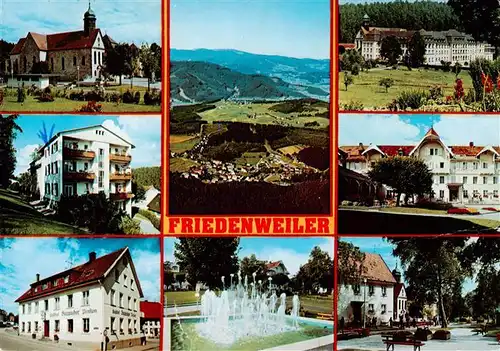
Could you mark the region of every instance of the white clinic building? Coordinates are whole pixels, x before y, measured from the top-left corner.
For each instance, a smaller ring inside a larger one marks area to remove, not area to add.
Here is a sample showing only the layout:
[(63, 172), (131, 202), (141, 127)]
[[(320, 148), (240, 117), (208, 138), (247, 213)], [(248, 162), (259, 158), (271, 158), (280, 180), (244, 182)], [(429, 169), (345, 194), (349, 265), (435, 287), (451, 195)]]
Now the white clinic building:
[(344, 317), (345, 323), (352, 323), (360, 325), (367, 324), (376, 317), (377, 325), (389, 323), (390, 318), (394, 318), (394, 289), (397, 283), (390, 270), (383, 259), (379, 254), (365, 253), (365, 259), (363, 263), (365, 270), (361, 275), (359, 282), (357, 284), (339, 285), (338, 318)]
[(340, 146), (346, 167), (351, 170), (365, 175), (377, 161), (382, 158), (398, 156), (418, 158), (426, 163), (433, 176), (433, 183), (432, 187), (435, 199), (456, 204), (499, 204), (500, 179), (500, 145), (477, 145), (472, 141), (465, 145), (446, 145), (434, 128), (430, 128), (423, 138), (415, 145), (381, 145), (377, 144), (349, 146)]
[[(489, 60), (493, 60), (495, 48), (487, 43), (476, 41), (471, 35), (452, 29), (445, 31), (427, 31), (423, 29), (419, 31), (424, 39), (426, 47), (425, 59), (425, 63), (432, 66), (442, 66), (442, 61), (449, 62), (453, 65), (458, 62), (463, 66), (469, 66), (472, 61), (479, 58), (483, 58)], [(402, 28), (394, 28), (372, 27), (370, 24), (370, 19), (366, 14), (363, 19), (363, 23), (355, 38), (355, 47), (366, 60), (371, 59), (375, 60), (381, 58), (380, 53), (381, 43), (384, 38), (389, 36), (393, 36), (399, 39), (403, 53), (402, 57), (406, 54), (408, 42), (416, 31), (413, 31)]]
[(49, 207), (59, 201), (62, 195), (69, 196), (103, 193), (112, 200), (117, 202), (120, 208), (126, 211), (130, 216), (132, 212), (132, 173), (130, 165), (132, 159), (130, 152), (135, 146), (101, 124), (87, 127), (63, 131), (56, 134), (44, 145), (38, 149), (39, 159), (32, 164), (32, 169), (36, 169), (37, 181), (41, 199), (49, 203)]
[(143, 296), (141, 288), (132, 260), (129, 249), (126, 247), (119, 250), (98, 258), (94, 252), (89, 253), (89, 260), (83, 264), (45, 278), (40, 279), (39, 273), (26, 292), (15, 301), (19, 304), (19, 333), (30, 337), (34, 334), (37, 339), (59, 340), (59, 342), (87, 342), (101, 345), (108, 336), (108, 351), (114, 345), (120, 347), (140, 344), (140, 300)]

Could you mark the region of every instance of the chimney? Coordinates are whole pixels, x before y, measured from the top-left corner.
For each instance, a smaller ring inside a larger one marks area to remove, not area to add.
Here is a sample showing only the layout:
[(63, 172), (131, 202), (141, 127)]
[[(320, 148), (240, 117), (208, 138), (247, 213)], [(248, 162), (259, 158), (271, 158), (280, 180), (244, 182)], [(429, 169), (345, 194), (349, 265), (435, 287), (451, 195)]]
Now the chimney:
[(39, 282), (40, 280), (40, 275), (38, 272), (36, 275), (36, 282)]
[(90, 252), (89, 255), (89, 262), (92, 262), (96, 260), (96, 253), (94, 252)]
[(474, 145), (475, 144), (471, 141), (469, 144), (470, 147), (473, 147)]

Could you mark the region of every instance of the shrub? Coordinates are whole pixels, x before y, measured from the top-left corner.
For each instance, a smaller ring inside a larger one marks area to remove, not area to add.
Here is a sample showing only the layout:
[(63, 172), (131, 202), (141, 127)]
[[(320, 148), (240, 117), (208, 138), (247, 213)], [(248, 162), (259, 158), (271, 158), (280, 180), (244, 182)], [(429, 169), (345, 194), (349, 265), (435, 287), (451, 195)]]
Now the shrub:
[(132, 219), (128, 216), (124, 216), (121, 220), (120, 228), (123, 232), (125, 234), (141, 234), (140, 222), (137, 220)]
[(394, 80), (391, 78), (389, 78), (385, 77), (387, 78), (383, 78), (379, 81), (379, 85), (384, 87), (386, 88), (386, 92), (388, 92), (388, 88), (389, 88), (394, 85)]
[(121, 96), (118, 92), (114, 92), (110, 94), (109, 93), (107, 101), (116, 103), (118, 104), (121, 100)]
[(429, 199), (423, 198), (425, 199), (419, 199), (415, 205), (415, 207), (420, 208), (434, 210), (444, 210), (446, 211), (454, 207), (449, 203), (445, 202), (441, 202), (431, 201)]
[(79, 110), (76, 111), (79, 112), (89, 112), (93, 113), (98, 112), (102, 112), (102, 105), (100, 104), (98, 104), (94, 101), (88, 101), (87, 104), (81, 106)]
[(448, 61), (441, 61), (442, 68), (443, 72), (450, 72), (451, 70), (451, 65), (452, 63)]
[(359, 75), (360, 71), (360, 65), (356, 63), (356, 64), (353, 65), (351, 71), (352, 75), (356, 75), (355, 76)]
[(40, 102), (53, 102), (54, 100), (54, 99), (51, 94), (43, 92), (41, 92), (43, 93), (35, 98)]
[(69, 95), (69, 97), (71, 100), (80, 101), (85, 101), (85, 93), (82, 88), (80, 91), (71, 91)]
[(25, 91), (24, 87), (19, 87), (17, 90), (17, 102), (19, 103), (23, 103), (25, 101), (26, 95), (26, 89)]
[(134, 103), (134, 97), (132, 93), (128, 90), (123, 94), (122, 99), (123, 103), (125, 103), (129, 104)]
[(359, 101), (351, 101), (349, 102), (341, 105), (341, 110), (350, 111), (361, 111), (364, 109), (364, 105)]
[(436, 85), (432, 87), (431, 87), (429, 91), (429, 99), (436, 100), (441, 99), (444, 95), (443, 88), (440, 86)]
[(343, 200), (341, 204), (341, 206), (352, 206), (352, 202), (347, 200)]
[(434, 333), (432, 338), (438, 340), (448, 340), (451, 338), (451, 334), (450, 331), (442, 329), (438, 330)]
[(144, 95), (144, 103), (147, 105), (160, 105), (161, 103), (161, 90), (155, 89), (150, 90), (152, 91), (147, 91)]
[(143, 216), (147, 218), (153, 225), (156, 229), (160, 230), (160, 219), (152, 212), (148, 210), (143, 209), (139, 209), (138, 213)]
[(426, 91), (402, 91), (395, 101), (398, 109), (402, 110), (413, 109), (413, 110), (421, 108), (426, 102), (428, 98)]
[(140, 102), (140, 93), (138, 90), (134, 95), (134, 102), (135, 104), (139, 104)]
[(414, 336), (416, 340), (425, 341), (427, 341), (431, 339), (432, 337), (432, 332), (428, 329), (417, 328), (416, 332), (415, 332)]

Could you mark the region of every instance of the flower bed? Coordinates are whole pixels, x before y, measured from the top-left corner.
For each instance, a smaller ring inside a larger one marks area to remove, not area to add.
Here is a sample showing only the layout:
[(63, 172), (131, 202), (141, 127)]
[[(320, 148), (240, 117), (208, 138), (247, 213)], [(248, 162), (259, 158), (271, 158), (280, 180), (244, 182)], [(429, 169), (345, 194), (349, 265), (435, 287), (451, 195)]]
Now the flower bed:
[(477, 209), (471, 208), (451, 208), (446, 212), (449, 214), (460, 214), (475, 215), (479, 214), (479, 211)]
[(484, 209), (482, 210), (496, 212), (500, 212), (500, 210), (497, 209), (492, 207), (486, 207), (481, 209)]

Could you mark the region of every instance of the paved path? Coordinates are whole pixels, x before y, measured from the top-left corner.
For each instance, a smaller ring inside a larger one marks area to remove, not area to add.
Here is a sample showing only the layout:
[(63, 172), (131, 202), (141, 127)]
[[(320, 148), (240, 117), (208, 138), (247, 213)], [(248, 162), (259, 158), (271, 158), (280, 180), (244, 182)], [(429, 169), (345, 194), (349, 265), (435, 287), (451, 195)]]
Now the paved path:
[(160, 233), (153, 225), (150, 221), (140, 218), (137, 218), (136, 216), (133, 218), (139, 221), (140, 221), (140, 226), (142, 235), (143, 234), (158, 234)]
[[(18, 336), (16, 331), (14, 332), (10, 329), (0, 329), (0, 351), (59, 351), (63, 350), (82, 351), (93, 351), (100, 348), (100, 344), (80, 342), (73, 342), (71, 346), (62, 341), (56, 343), (52, 341), (33, 340), (25, 336)], [(159, 350), (159, 341), (157, 340), (152, 341), (148, 340), (147, 345), (143, 346), (136, 346), (124, 349), (128, 351), (146, 351)]]

